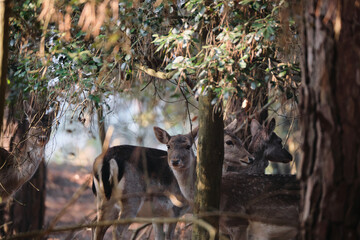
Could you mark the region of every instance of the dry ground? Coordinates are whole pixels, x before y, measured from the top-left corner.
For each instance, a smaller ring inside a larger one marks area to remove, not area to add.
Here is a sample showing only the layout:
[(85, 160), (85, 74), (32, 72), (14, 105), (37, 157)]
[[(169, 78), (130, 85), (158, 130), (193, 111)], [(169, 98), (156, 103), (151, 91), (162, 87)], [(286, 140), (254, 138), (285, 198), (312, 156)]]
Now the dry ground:
[[(65, 208), (76, 192), (80, 189), (83, 184), (90, 183), (92, 182), (87, 179), (91, 178), (91, 166), (78, 166), (67, 164), (62, 164), (50, 163), (47, 168), (48, 172), (47, 179), (46, 213), (45, 220), (46, 225), (49, 225), (60, 212), (64, 210), (64, 214), (57, 220), (56, 227), (69, 226), (74, 226), (80, 224), (90, 223), (95, 217), (95, 198), (91, 190), (91, 184), (87, 184), (80, 196), (74, 203), (67, 208)], [(91, 239), (91, 229), (84, 229), (73, 232), (66, 232), (50, 235), (48, 239), (70, 240), (73, 239)], [(174, 239), (189, 239), (188, 231), (184, 232), (184, 224), (178, 224), (178, 225)], [(139, 234), (141, 236), (136, 239), (153, 239), (152, 227), (148, 227)], [(111, 239), (111, 229), (108, 229), (105, 239)], [(142, 225), (138, 224), (133, 224), (130, 228), (135, 229)], [(128, 236), (130, 240), (132, 232), (129, 231)]]

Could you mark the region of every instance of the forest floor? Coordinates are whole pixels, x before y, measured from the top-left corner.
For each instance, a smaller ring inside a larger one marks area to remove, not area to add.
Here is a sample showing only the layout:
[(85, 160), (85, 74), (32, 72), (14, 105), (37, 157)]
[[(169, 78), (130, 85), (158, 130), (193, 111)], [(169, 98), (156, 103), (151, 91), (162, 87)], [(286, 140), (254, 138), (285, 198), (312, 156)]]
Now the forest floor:
[[(45, 225), (48, 226), (55, 219), (57, 219), (55, 227), (75, 226), (77, 225), (91, 223), (96, 216), (96, 206), (95, 197), (92, 192), (91, 187), (91, 166), (79, 166), (68, 164), (63, 164), (49, 163), (47, 169), (46, 202)], [(73, 231), (75, 232), (68, 231), (54, 234), (52, 234), (47, 239), (56, 240), (84, 240), (91, 239), (91, 229), (90, 228)], [(174, 239), (189, 239), (189, 231), (185, 230), (186, 226), (183, 224), (178, 224), (175, 233)], [(153, 234), (152, 227), (147, 227), (138, 234), (137, 240), (153, 239)], [(106, 240), (110, 240), (112, 230), (110, 227), (104, 239)], [(132, 224), (130, 228), (134, 230), (138, 228), (142, 224)], [(131, 239), (132, 231), (127, 231), (128, 239)], [(79, 197), (74, 200), (74, 196), (79, 193)], [(71, 204), (69, 203), (73, 200), (75, 201)]]

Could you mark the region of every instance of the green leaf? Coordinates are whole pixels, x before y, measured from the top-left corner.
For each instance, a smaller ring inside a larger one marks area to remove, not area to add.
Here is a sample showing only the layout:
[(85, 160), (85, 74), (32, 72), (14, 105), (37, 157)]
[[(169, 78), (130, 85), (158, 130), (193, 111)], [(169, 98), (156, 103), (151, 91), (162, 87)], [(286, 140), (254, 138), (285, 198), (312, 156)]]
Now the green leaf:
[(279, 76), (277, 77), (281, 77), (281, 78), (285, 76), (287, 73), (287, 71), (283, 71), (277, 75)]
[(239, 65), (241, 69), (245, 69), (247, 65), (245, 61), (244, 60), (240, 60)]

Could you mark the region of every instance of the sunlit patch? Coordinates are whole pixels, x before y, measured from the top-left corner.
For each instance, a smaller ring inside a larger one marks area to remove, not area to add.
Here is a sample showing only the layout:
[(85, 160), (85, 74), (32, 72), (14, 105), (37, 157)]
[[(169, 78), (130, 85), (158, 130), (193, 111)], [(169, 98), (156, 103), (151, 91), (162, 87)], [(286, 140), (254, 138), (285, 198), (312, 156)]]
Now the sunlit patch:
[(184, 204), (180, 201), (178, 200), (174, 194), (169, 194), (169, 198), (172, 203), (173, 204), (178, 207), (182, 207)]
[(243, 99), (245, 100), (242, 102), (241, 108), (245, 109), (246, 107), (247, 109), (248, 104), (248, 100), (247, 99)]

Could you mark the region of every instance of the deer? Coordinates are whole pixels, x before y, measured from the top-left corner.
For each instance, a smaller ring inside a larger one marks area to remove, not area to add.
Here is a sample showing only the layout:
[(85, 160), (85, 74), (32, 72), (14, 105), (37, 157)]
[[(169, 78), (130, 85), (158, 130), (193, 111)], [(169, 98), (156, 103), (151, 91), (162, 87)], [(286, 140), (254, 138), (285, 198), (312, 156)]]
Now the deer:
[[(253, 161), (250, 165), (240, 161), (228, 163), (226, 164), (233, 167), (231, 172), (235, 172), (247, 174), (264, 174), (266, 168), (269, 164), (269, 161), (273, 162), (288, 163), (292, 161), (292, 155), (283, 147), (282, 143), (282, 139), (274, 132), (276, 124), (274, 117), (269, 122), (262, 125), (255, 119), (252, 120), (250, 126), (250, 130), (252, 138), (248, 148), (248, 150), (254, 157)], [(227, 173), (227, 171), (223, 171), (223, 175)], [(232, 132), (236, 131), (234, 128)]]
[[(158, 217), (178, 217), (183, 215), (188, 212), (189, 206), (187, 201), (183, 196), (177, 181), (166, 160), (168, 156), (166, 151), (151, 148), (127, 145), (121, 145), (105, 149), (95, 160), (93, 166), (93, 191), (96, 197), (97, 209), (97, 221), (111, 220), (137, 217), (141, 216), (142, 211), (142, 207), (150, 205), (152, 209), (151, 216)], [(241, 144), (239, 140), (231, 131), (236, 123), (235, 122), (224, 128), (224, 139), (225, 157), (229, 158), (239, 159), (250, 164), (252, 156)], [(162, 224), (153, 224), (156, 239), (172, 239), (173, 234), (176, 224), (170, 224), (164, 233)], [(93, 239), (98, 240), (102, 239), (109, 226), (96, 226), (93, 232)], [(115, 234), (117, 239), (120, 239), (129, 225), (117, 225)], [(186, 153), (192, 152), (192, 143), (188, 142), (185, 148)], [(194, 128), (184, 139), (190, 139), (191, 134), (196, 134), (199, 128)], [(187, 154), (183, 154), (184, 159)]]
[[(220, 212), (223, 212), (220, 218), (220, 229), (222, 232), (230, 235), (231, 239), (243, 239), (245, 234), (246, 239), (290, 239), (296, 237), (299, 214), (299, 210), (300, 188), (295, 176), (270, 175), (258, 174), (250, 172), (231, 172), (224, 174), (222, 178), (221, 189)], [(162, 129), (158, 127), (154, 127), (154, 133), (159, 142), (167, 145), (168, 151), (168, 163), (179, 185), (181, 192), (192, 207), (194, 203), (194, 198), (196, 174), (196, 158), (194, 153), (188, 152), (188, 144), (192, 145), (197, 134), (197, 132), (190, 134), (172, 136)], [(258, 138), (254, 138), (253, 147), (258, 146), (254, 161), (263, 161), (267, 158), (274, 160), (274, 156), (278, 155), (277, 150), (271, 143), (275, 138), (269, 137), (255, 143)], [(235, 213), (242, 216), (226, 216), (226, 213)], [(232, 231), (233, 228), (237, 228), (241, 231)], [(274, 127), (269, 127), (270, 131)], [(187, 145), (182, 143), (187, 141)]]
[(20, 134), (15, 134), (15, 138), (18, 138), (21, 134), (20, 139), (11, 139), (12, 146), (11, 144), (12, 151), (9, 151), (3, 148), (0, 148), (0, 196), (2, 201), (6, 201), (8, 199), (25, 183), (34, 175), (38, 167), (44, 156), (45, 150), (45, 146), (48, 142), (50, 138), (51, 128), (53, 117), (53, 111), (46, 114), (36, 110), (33, 106), (24, 100), (23, 105), (25, 112), (26, 120), (25, 124), (19, 124), (17, 131)]

